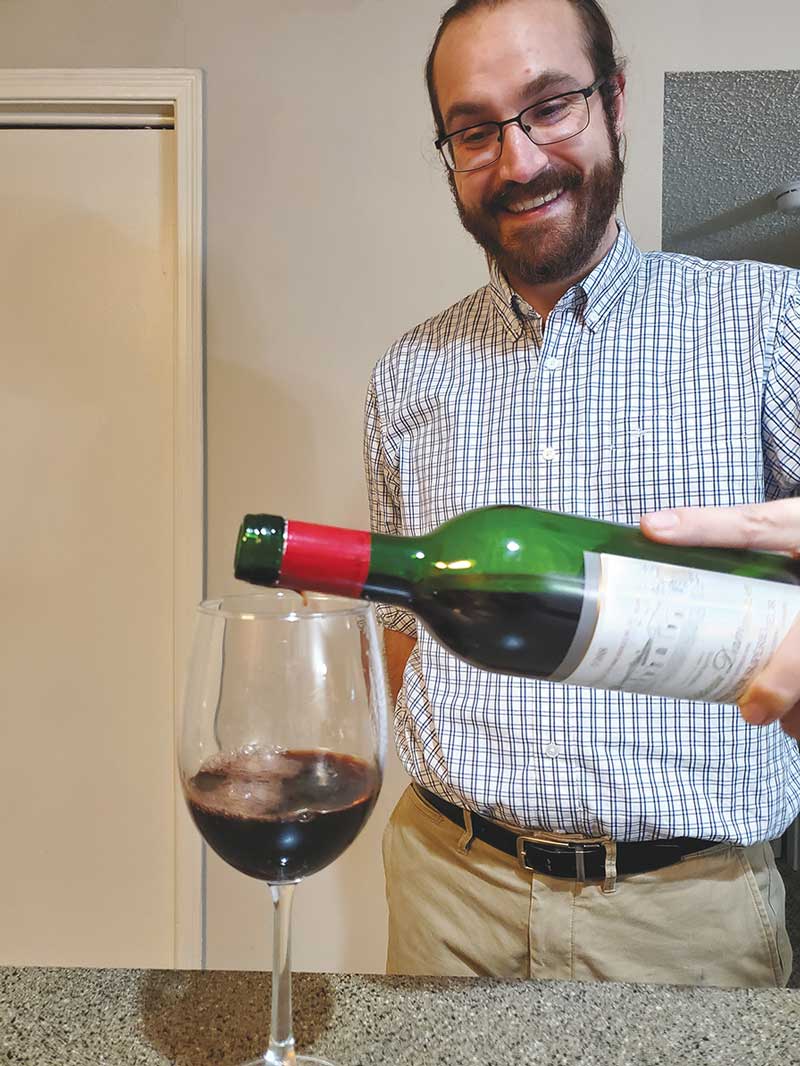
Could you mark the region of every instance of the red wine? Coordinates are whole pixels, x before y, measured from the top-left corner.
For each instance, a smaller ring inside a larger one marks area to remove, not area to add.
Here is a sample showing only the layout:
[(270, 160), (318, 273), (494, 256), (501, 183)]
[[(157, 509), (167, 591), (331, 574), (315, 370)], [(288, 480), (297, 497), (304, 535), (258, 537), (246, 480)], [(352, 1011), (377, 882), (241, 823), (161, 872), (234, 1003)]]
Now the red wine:
[(207, 760), (184, 787), (189, 810), (201, 834), (219, 856), (242, 873), (273, 883), (294, 881), (322, 869), (340, 855), (355, 838), (371, 812), (381, 785), (377, 769), (357, 757), (320, 750), (270, 750), (251, 747), (232, 753), (220, 753)]
[(417, 601), (424, 606), (424, 617), (441, 641), (468, 662), (479, 662), (486, 669), (509, 674), (519, 674), (521, 661), (532, 674), (546, 675), (552, 661), (561, 661), (569, 650), (580, 615), (580, 597), (561, 590), (553, 595), (544, 591), (537, 594), (482, 589), (479, 583), (449, 589), (443, 584), (430, 586), (421, 584), (417, 592)]

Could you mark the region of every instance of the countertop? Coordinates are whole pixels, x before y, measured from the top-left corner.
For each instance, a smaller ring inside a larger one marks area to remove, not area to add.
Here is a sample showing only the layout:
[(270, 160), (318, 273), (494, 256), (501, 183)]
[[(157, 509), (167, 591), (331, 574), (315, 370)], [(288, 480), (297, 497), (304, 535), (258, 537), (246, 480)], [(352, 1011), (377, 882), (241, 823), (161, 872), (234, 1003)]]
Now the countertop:
[[(294, 978), (294, 1018), (298, 1049), (326, 1056), (339, 1066), (357, 1066), (546, 1064), (550, 1066), (697, 1066), (766, 1066), (800, 1064), (800, 990), (733, 990), (621, 984), (410, 978), (357, 975), (296, 974)], [(248, 972), (0, 968), (0, 1062), (34, 1066), (165, 1066), (231, 1066), (263, 1053), (268, 1037), (270, 974)]]

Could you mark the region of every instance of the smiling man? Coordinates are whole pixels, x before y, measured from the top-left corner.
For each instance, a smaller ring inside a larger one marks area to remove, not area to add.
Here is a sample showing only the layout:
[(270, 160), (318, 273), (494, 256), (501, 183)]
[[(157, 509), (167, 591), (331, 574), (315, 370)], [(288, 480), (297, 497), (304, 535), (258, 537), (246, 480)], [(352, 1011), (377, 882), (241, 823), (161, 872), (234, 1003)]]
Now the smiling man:
[(436, 141), (451, 173), (451, 184), (462, 224), (495, 261), (512, 287), (544, 316), (572, 283), (584, 277), (609, 251), (619, 235), (613, 213), (620, 195), (623, 172), (619, 146), (624, 109), (624, 78), (609, 41), (601, 40), (593, 63), (587, 49), (576, 55), (575, 43), (592, 32), (578, 6), (558, 0), (541, 0), (536, 17), (526, 17), (517, 3), (469, 6), (470, 17), (445, 18), (428, 65), (428, 84), (438, 129), (446, 132)]
[[(374, 369), (367, 400), (365, 446), (373, 529), (416, 536), (471, 508), (511, 502), (632, 524), (641, 520), (654, 537), (713, 542), (722, 526), (741, 543), (760, 528), (760, 546), (792, 549), (800, 488), (800, 274), (755, 263), (709, 263), (680, 256), (641, 252), (615, 214), (623, 173), (620, 147), (627, 85), (607, 20), (595, 0), (459, 0), (443, 17), (426, 66), (436, 139), (462, 223), (487, 254), (489, 284), (401, 337)], [(793, 962), (784, 922), (784, 891), (769, 845), (800, 812), (800, 752), (776, 721), (756, 727), (737, 708), (556, 685), (479, 671), (448, 654), (409, 613), (382, 608), (399, 754), (413, 782), (392, 815), (384, 840), (391, 972), (775, 986), (786, 982)], [(797, 631), (768, 674), (784, 713), (798, 700)], [(669, 508), (673, 532), (642, 517)]]

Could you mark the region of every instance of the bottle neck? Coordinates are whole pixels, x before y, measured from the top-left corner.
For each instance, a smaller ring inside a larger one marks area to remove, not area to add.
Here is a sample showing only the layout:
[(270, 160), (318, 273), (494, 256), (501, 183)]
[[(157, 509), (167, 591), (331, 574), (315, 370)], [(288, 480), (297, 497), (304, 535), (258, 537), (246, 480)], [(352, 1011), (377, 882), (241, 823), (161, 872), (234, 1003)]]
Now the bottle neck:
[(311, 589), (326, 593), (407, 606), (410, 601), (409, 579), (411, 575), (403, 564), (403, 545), (407, 539), (342, 528), (287, 520), (279, 582), (282, 586), (300, 589)]
[(369, 570), (371, 551), (371, 535), (367, 532), (320, 525), (291, 520), (286, 522), (283, 555), (280, 568), (279, 585), (299, 589), (312, 589), (320, 592), (356, 598), (362, 597)]

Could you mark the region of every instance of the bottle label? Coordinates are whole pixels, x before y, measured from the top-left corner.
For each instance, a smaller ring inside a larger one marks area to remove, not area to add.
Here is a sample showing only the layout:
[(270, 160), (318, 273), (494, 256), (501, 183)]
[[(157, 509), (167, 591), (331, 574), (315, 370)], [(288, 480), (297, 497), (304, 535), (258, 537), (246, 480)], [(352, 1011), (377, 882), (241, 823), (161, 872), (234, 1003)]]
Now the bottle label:
[(574, 642), (554, 679), (570, 684), (721, 703), (734, 703), (760, 668), (766, 664), (800, 612), (800, 587), (763, 580), (611, 555), (586, 553), (586, 587), (584, 607)]

